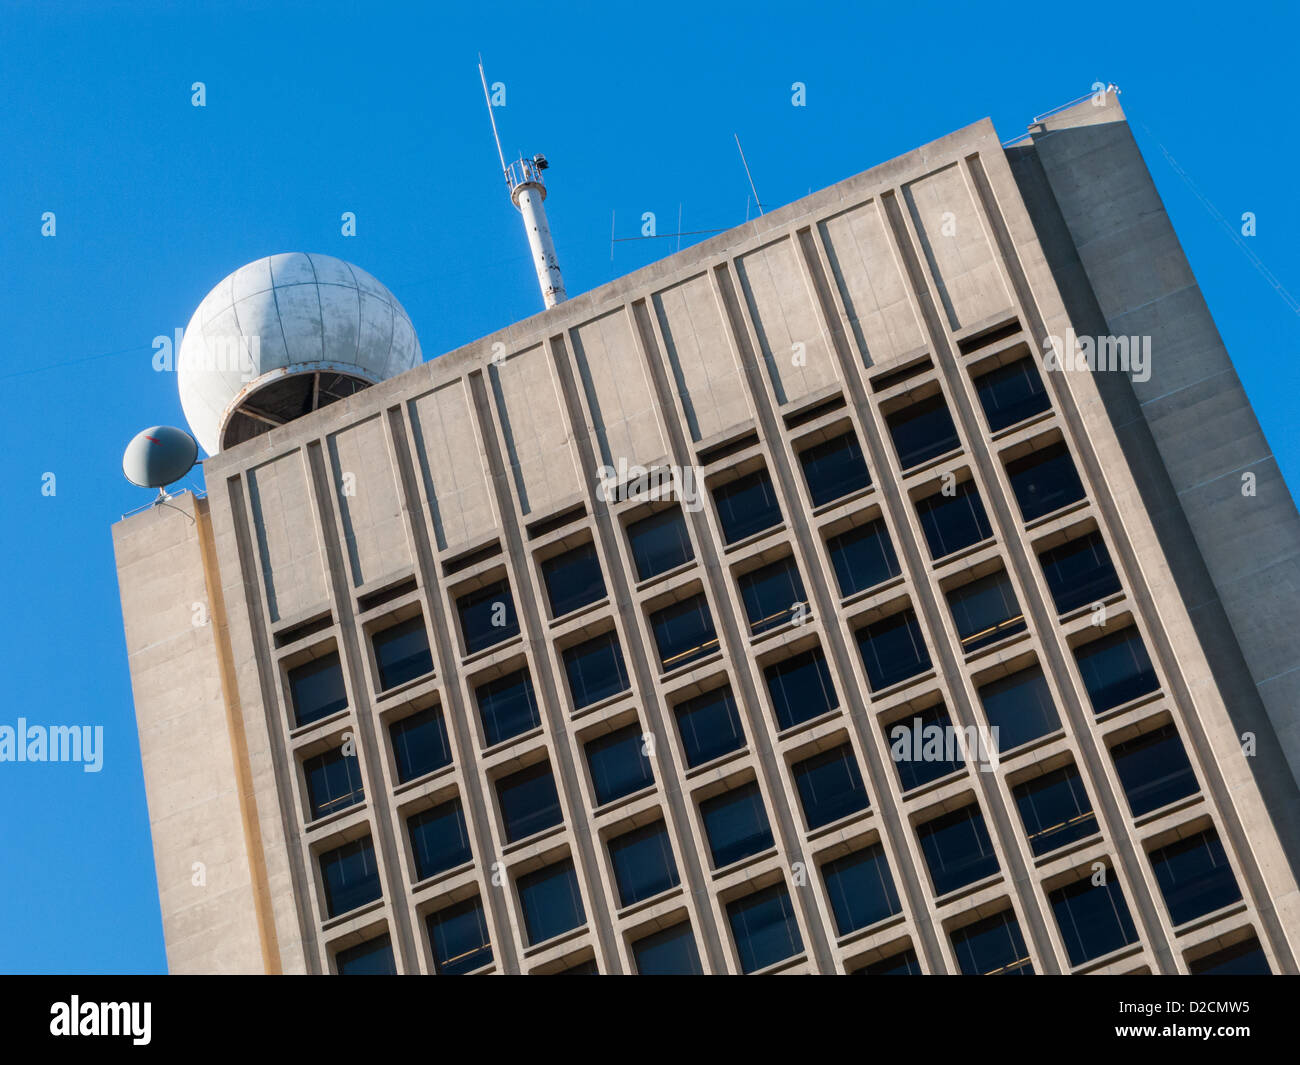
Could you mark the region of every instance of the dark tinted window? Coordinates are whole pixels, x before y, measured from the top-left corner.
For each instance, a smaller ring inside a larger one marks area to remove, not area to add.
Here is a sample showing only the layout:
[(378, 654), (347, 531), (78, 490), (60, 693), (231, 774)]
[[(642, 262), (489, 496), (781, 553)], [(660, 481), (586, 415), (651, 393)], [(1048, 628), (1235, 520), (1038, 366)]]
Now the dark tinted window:
[(571, 858), (559, 863), (521, 876), (517, 882), (518, 893), (524, 916), (529, 945), (540, 943), (578, 927), (585, 923), (585, 913), (580, 894), (575, 868)]
[(303, 765), (309, 799), (310, 817), (314, 820), (354, 805), (365, 798), (357, 758), (353, 755), (345, 755), (340, 748), (304, 761)]
[(881, 690), (924, 672), (930, 668), (931, 660), (923, 639), (917, 617), (910, 608), (863, 627), (857, 631), (857, 641), (872, 692)]
[(890, 756), (896, 767), (902, 789), (906, 791), (922, 786), (963, 768), (965, 763), (957, 735), (952, 726), (946, 707), (940, 704), (893, 722), (886, 727)]
[(895, 577), (900, 573), (899, 564), (883, 520), (877, 519), (863, 525), (857, 526), (828, 540), (827, 544), (841, 596), (846, 597)]
[(783, 884), (776, 884), (757, 893), (732, 902), (727, 907), (728, 919), (744, 973), (754, 972), (798, 954), (804, 947), (787, 889)]
[(794, 558), (786, 557), (743, 575), (737, 580), (751, 633), (758, 634), (790, 622), (805, 602), (805, 590)]
[(637, 973), (641, 975), (700, 975), (702, 971), (694, 936), (689, 921), (672, 927), (637, 940), (632, 946)]
[(639, 725), (633, 724), (592, 740), (586, 744), (585, 749), (598, 806), (608, 803), (649, 786), (654, 782), (653, 770), (650, 760), (644, 751), (644, 739)]
[(1024, 358), (982, 375), (975, 380), (978, 396), (991, 432), (997, 432), (1050, 408), (1050, 399), (1032, 359)]
[(809, 830), (813, 830), (868, 807), (869, 799), (853, 751), (847, 743), (796, 763), (791, 768)]
[(1113, 873), (1108, 873), (1104, 883), (1095, 886), (1091, 879), (1082, 880), (1049, 893), (1049, 899), (1072, 965), (1078, 965), (1111, 952), (1136, 941), (1137, 935), (1123, 893)]
[(471, 654), (505, 640), (519, 633), (519, 628), (508, 580), (504, 579), (460, 597), (457, 604), (466, 646), (466, 653)]
[(759, 470), (714, 489), (713, 494), (726, 544), (733, 543), (780, 523), (782, 516), (770, 478), (766, 470)]
[(296, 728), (322, 719), (347, 707), (348, 703), (339, 656), (335, 651), (290, 670), (288, 676)]
[(660, 668), (666, 672), (686, 665), (716, 652), (719, 645), (705, 595), (701, 593), (651, 613), (650, 621), (660, 659)]
[(396, 975), (396, 967), (390, 937), (385, 935), (341, 951), (336, 955), (336, 968), (339, 975)]
[(768, 849), (774, 844), (759, 787), (756, 782), (751, 782), (705, 800), (699, 806), (709, 841), (714, 867), (720, 868)]
[(1013, 490), (1025, 522), (1029, 522), (1061, 508), (1084, 497), (1084, 490), (1067, 448), (1063, 443), (1057, 443), (1008, 463), (1006, 469)]
[(678, 884), (678, 874), (667, 832), (663, 822), (656, 822), (614, 839), (609, 842), (609, 851), (621, 905), (628, 906), (666, 891)]
[(976, 806), (970, 805), (951, 812), (920, 826), (917, 833), (930, 873), (936, 895), (941, 896), (996, 873), (999, 867), (981, 812)]
[(851, 975), (922, 975), (922, 971), (915, 951), (909, 948), (901, 952), (868, 964), (854, 970)]
[(824, 654), (816, 647), (766, 667), (764, 673), (779, 729), (785, 730), (829, 711), (839, 705)]
[(1097, 823), (1081, 777), (1076, 768), (1070, 764), (1013, 787), (1013, 793), (1033, 855), (1038, 856), (1097, 833)]
[(566, 553), (543, 561), (541, 568), (551, 607), (552, 616), (557, 618), (603, 598), (605, 594), (605, 587), (600, 565), (594, 544), (588, 543)]
[(1217, 833), (1211, 830), (1205, 830), (1151, 852), (1151, 863), (1173, 924), (1180, 925), (1238, 901), (1242, 896)]
[(410, 781), (451, 763), (451, 751), (443, 717), (439, 708), (431, 707), (393, 723), (390, 730), (399, 782)]
[(1175, 727), (1170, 723), (1160, 728), (1112, 747), (1112, 756), (1133, 816), (1138, 817), (1195, 793), (1199, 790), (1195, 775)]
[(1039, 667), (1035, 665), (979, 687), (979, 694), (990, 730), (996, 729), (997, 745), (1001, 753), (1059, 730), (1060, 724), (1047, 683)]
[(564, 664), (575, 709), (580, 709), (626, 690), (629, 685), (623, 657), (616, 634), (609, 632), (565, 650), (563, 654)]
[(496, 786), (507, 842), (514, 842), (561, 823), (563, 816), (549, 762), (544, 761), (498, 780)]
[(319, 860), (325, 894), (328, 916), (333, 917), (348, 912), (381, 897), (382, 893), (373, 845), (369, 836), (321, 854)]
[(942, 395), (936, 395), (888, 415), (886, 419), (901, 468), (905, 470), (958, 448), (960, 444), (954, 425)]
[(400, 685), (431, 672), (433, 668), (427, 633), (422, 616), (418, 615), (375, 634), (373, 638), (373, 645), (381, 686), (384, 690)]
[(1264, 951), (1256, 938), (1252, 937), (1242, 942), (1189, 963), (1189, 970), (1192, 975), (1271, 975)]
[(1008, 636), (1025, 630), (1026, 626), (1009, 579), (1005, 572), (999, 571), (952, 590), (947, 596), (964, 653), (969, 653), (992, 644)]
[(471, 860), (472, 853), (462, 806), (458, 798), (410, 816), (407, 822), (417, 875), (422, 880), (446, 871)]
[(900, 903), (883, 848), (878, 844), (826, 863), (822, 868), (823, 875), (839, 935), (843, 936), (857, 929), (866, 927), (900, 911)]
[(1038, 556), (1057, 611), (1062, 614), (1104, 599), (1120, 590), (1121, 584), (1099, 531), (1043, 552)]
[(491, 746), (527, 732), (540, 724), (540, 715), (528, 669), (522, 669), (475, 687), (475, 698), (478, 706), (486, 744)]
[(951, 939), (962, 973), (966, 975), (1033, 975), (1033, 969), (1017, 922), (1011, 911), (1004, 911), (954, 932)]
[(692, 698), (676, 706), (675, 715), (688, 767), (694, 767), (741, 748), (745, 743), (743, 729), (733, 695), (730, 687), (723, 687)]
[(1098, 714), (1155, 690), (1158, 686), (1156, 675), (1139, 634), (1135, 628), (1127, 628), (1103, 637), (1076, 650), (1075, 655), (1094, 712)]
[(917, 513), (932, 558), (939, 559), (987, 539), (992, 535), (992, 529), (974, 481), (966, 481), (955, 486), (952, 495), (937, 493), (917, 502)]
[(694, 557), (682, 512), (677, 507), (654, 514), (628, 525), (628, 537), (639, 580), (645, 580), (684, 564)]
[(868, 486), (872, 481), (856, 436), (852, 431), (840, 436), (807, 449), (801, 453), (800, 458), (813, 506), (818, 507)]
[(471, 972), (490, 963), (493, 957), (484, 910), (480, 899), (475, 897), (429, 915), (426, 922), (433, 952), (436, 972), (443, 975), (458, 975)]
[(555, 975), (600, 975), (598, 967), (594, 959), (587, 959), (587, 960), (565, 969), (556, 972)]

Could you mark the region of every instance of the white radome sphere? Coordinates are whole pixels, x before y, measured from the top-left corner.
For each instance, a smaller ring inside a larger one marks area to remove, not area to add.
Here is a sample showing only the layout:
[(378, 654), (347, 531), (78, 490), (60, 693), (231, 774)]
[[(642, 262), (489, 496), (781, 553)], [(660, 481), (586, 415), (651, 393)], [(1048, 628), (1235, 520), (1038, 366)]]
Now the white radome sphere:
[(235, 271), (214, 287), (198, 307), (187, 326), (177, 358), (178, 384), (182, 406), (193, 434), (209, 455), (422, 363), (420, 344), (407, 314), (389, 290), (366, 271), (331, 256), (289, 252), (260, 259)]

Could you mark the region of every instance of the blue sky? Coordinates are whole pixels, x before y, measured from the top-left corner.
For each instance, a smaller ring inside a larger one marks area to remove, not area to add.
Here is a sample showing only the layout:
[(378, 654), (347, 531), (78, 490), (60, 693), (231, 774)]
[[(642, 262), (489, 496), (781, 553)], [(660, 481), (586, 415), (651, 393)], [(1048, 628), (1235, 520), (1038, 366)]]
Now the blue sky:
[[(507, 107), (497, 112), (507, 152), (546, 152), (552, 163), (548, 211), (571, 296), (673, 252), (675, 240), (609, 243), (613, 211), (619, 236), (636, 236), (643, 211), (655, 211), (660, 229), (716, 229), (744, 222), (749, 191), (732, 136), (739, 133), (765, 205), (776, 207), (988, 115), (1006, 140), (1037, 114), (1087, 92), (1095, 80), (1115, 82), (1187, 253), (1290, 486), (1300, 485), (1300, 427), (1292, 415), (1300, 391), (1299, 320), (1160, 154), (1162, 144), (1227, 220), (1254, 211), (1259, 231), (1246, 243), (1290, 291), (1300, 293), (1293, 103), (1288, 92), (1300, 19), (1287, 5), (981, 5), (754, 3), (732, 5), (493, 5), (285, 3), (4, 3), (0, 8), (0, 265), (0, 320), (8, 323), (0, 372), (7, 416), (0, 426), (0, 557), (10, 559), (0, 623), (10, 691), (0, 721), (104, 725), (104, 770), (0, 762), (0, 972), (162, 972), (165, 961), (109, 527), (149, 495), (122, 480), (120, 454), (133, 433), (156, 422), (184, 425), (173, 376), (151, 370), (152, 338), (182, 328), (208, 289), (237, 266), (273, 252), (320, 251), (353, 261), (382, 279), (407, 308), (429, 358), (541, 309), (521, 228), (502, 187), (475, 64), (481, 50), (491, 80), (506, 83)], [(807, 107), (791, 107), (791, 84), (807, 84)], [(357, 236), (341, 236), (342, 212), (356, 212)], [(190, 106), (193, 82), (206, 83), (206, 108)], [(44, 211), (56, 212), (56, 236), (41, 237)], [(41, 494), (44, 474), (55, 473), (56, 495)]]

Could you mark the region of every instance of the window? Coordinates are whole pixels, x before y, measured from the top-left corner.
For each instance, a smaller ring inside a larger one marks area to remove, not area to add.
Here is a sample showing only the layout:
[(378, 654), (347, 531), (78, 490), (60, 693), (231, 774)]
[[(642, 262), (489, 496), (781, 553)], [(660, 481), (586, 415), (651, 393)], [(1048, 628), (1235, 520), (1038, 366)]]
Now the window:
[(368, 836), (321, 854), (319, 860), (326, 900), (327, 915), (333, 917), (348, 912), (381, 897), (382, 893), (372, 840)]
[(936, 896), (941, 896), (990, 876), (999, 871), (999, 865), (986, 829), (983, 816), (977, 806), (969, 805), (941, 816), (920, 826), (917, 833), (927, 863)]
[(1202, 830), (1194, 835), (1177, 841), (1152, 852), (1150, 860), (1172, 922), (1176, 926), (1213, 912), (1240, 900), (1242, 896), (1227, 858), (1225, 850), (1216, 832), (1212, 830)]
[(885, 727), (891, 758), (895, 764), (903, 792), (928, 784), (963, 768), (965, 761), (947, 711), (943, 704), (938, 704), (921, 712), (893, 722)]
[(440, 709), (436, 705), (392, 723), (390, 732), (399, 783), (404, 783), (430, 773), (451, 763), (452, 757), (444, 720)]
[(1099, 714), (1153, 691), (1160, 686), (1142, 640), (1136, 628), (1129, 627), (1082, 646), (1074, 652), (1094, 712)]
[(1177, 731), (1171, 722), (1159, 728), (1114, 746), (1111, 753), (1132, 814), (1137, 818), (1199, 791), (1195, 775)]
[(580, 709), (627, 690), (629, 683), (622, 652), (616, 635), (612, 631), (564, 650), (563, 656), (565, 669), (575, 709)]
[(876, 519), (868, 523), (852, 528), (831, 538), (827, 544), (841, 596), (846, 598), (862, 590), (873, 587), (898, 575), (901, 569), (883, 520)]
[(648, 787), (654, 783), (653, 768), (645, 752), (645, 742), (639, 724), (633, 724), (587, 742), (585, 749), (597, 805), (603, 805)]
[(947, 597), (964, 653), (968, 654), (1025, 630), (1026, 625), (1007, 574), (1001, 570), (951, 590)]
[(340, 748), (306, 760), (303, 765), (308, 794), (310, 819), (314, 820), (347, 808), (364, 800), (364, 790), (360, 775), (358, 761), (355, 755), (345, 755)]
[(1011, 486), (1020, 508), (1023, 520), (1029, 522), (1084, 498), (1085, 492), (1066, 445), (1058, 442), (1033, 453), (1009, 462), (1006, 467)]
[(640, 939), (631, 944), (636, 970), (639, 975), (701, 975), (702, 970), (694, 935), (689, 922), (684, 922)]
[(828, 441), (818, 444), (803, 451), (800, 458), (813, 506), (818, 507), (866, 487), (871, 484), (871, 478), (855, 433), (851, 431)]
[(541, 568), (550, 603), (552, 616), (557, 618), (604, 598), (606, 591), (600, 564), (594, 544), (589, 542), (582, 546), (542, 562)]
[(876, 923), (900, 911), (900, 903), (883, 848), (877, 844), (826, 863), (821, 869), (835, 919), (838, 935), (843, 936)]
[(650, 621), (659, 653), (661, 670), (668, 672), (708, 656), (717, 650), (719, 645), (706, 598), (703, 594), (699, 593), (686, 600), (674, 603), (651, 614)]
[(566, 860), (521, 876), (517, 882), (517, 886), (529, 944), (534, 945), (556, 937), (581, 926), (586, 920), (573, 859)]
[(515, 842), (561, 823), (563, 816), (549, 762), (544, 761), (498, 780), (496, 787), (507, 842)]
[(995, 433), (1050, 408), (1050, 399), (1032, 359), (1023, 358), (975, 378), (975, 383), (979, 399), (991, 432)]
[(441, 975), (459, 975), (469, 973), (490, 963), (493, 957), (484, 910), (480, 899), (476, 896), (429, 915), (426, 922), (434, 959), (435, 971)]
[(337, 974), (342, 975), (396, 975), (396, 969), (390, 936), (385, 935), (338, 952), (335, 959)]
[(970, 480), (955, 486), (953, 495), (946, 495), (939, 492), (918, 501), (916, 505), (919, 520), (928, 545), (931, 557), (936, 560), (988, 539), (992, 534), (991, 526), (974, 481)]
[(1043, 552), (1039, 556), (1045, 578), (1059, 614), (1064, 614), (1089, 604), (1102, 600), (1120, 590), (1121, 584), (1100, 533), (1095, 531), (1088, 535)]
[(1032, 975), (1033, 971), (1019, 926), (1012, 912), (1007, 910), (969, 925), (953, 933), (951, 939), (962, 973), (966, 975)]
[(919, 961), (913, 949), (908, 949), (860, 967), (852, 971), (851, 975), (922, 975)]
[(931, 665), (931, 660), (923, 639), (915, 612), (909, 608), (903, 611), (867, 625), (857, 631), (857, 640), (871, 691), (879, 691), (927, 671)]
[(1000, 752), (1005, 752), (1060, 729), (1059, 719), (1046, 681), (1040, 668), (1035, 665), (981, 686), (979, 695), (989, 727), (993, 733)]
[(611, 840), (609, 850), (621, 905), (629, 906), (668, 890), (678, 884), (678, 873), (664, 822), (657, 822)]
[(568, 968), (556, 972), (555, 975), (600, 975), (598, 967), (593, 957)]
[(433, 668), (427, 633), (422, 616), (417, 615), (394, 626), (376, 633), (372, 642), (379, 675), (381, 689), (386, 690), (408, 682), (431, 672)]
[(461, 801), (457, 798), (411, 816), (406, 820), (418, 879), (423, 880), (459, 866), (471, 860), (472, 853)]
[(731, 902), (727, 907), (728, 918), (743, 973), (752, 973), (796, 955), (803, 950), (802, 940), (788, 892), (784, 884), (775, 884), (754, 894)]
[(1096, 885), (1092, 879), (1085, 879), (1050, 892), (1048, 896), (1071, 963), (1075, 966), (1110, 953), (1136, 941), (1137, 935), (1121, 888), (1113, 872), (1108, 871), (1102, 884)]
[(508, 580), (503, 579), (460, 597), (457, 603), (467, 654), (472, 654), (517, 635), (520, 631)]
[(348, 703), (340, 661), (337, 652), (332, 651), (327, 654), (290, 670), (288, 676), (295, 727), (301, 727), (320, 720), (346, 708)]
[(954, 450), (961, 446), (956, 430), (942, 395), (938, 394), (889, 415), (886, 419), (901, 469), (906, 470)]
[(692, 698), (675, 706), (675, 715), (688, 767), (692, 768), (739, 749), (745, 745), (744, 733), (732, 691), (728, 685)]
[(828, 712), (838, 706), (838, 700), (824, 655), (818, 646), (768, 666), (763, 670), (779, 729), (783, 731)]
[(682, 512), (677, 507), (659, 512), (630, 524), (627, 531), (633, 559), (639, 580), (644, 581), (682, 565), (691, 560), (694, 556)]
[(758, 783), (751, 782), (705, 800), (699, 804), (715, 868), (721, 868), (773, 847), (773, 840)]
[(475, 687), (475, 699), (478, 707), (486, 745), (490, 747), (527, 732), (540, 725), (540, 715), (529, 673), (526, 667)]
[(791, 622), (804, 604), (805, 591), (796, 562), (788, 556), (739, 577), (738, 584), (751, 633), (755, 635)]
[(770, 478), (765, 469), (761, 469), (715, 489), (713, 494), (726, 544), (734, 543), (780, 523), (782, 516)]
[(1188, 969), (1192, 975), (1271, 975), (1265, 954), (1257, 938), (1252, 937), (1240, 943), (1191, 962)]
[(852, 748), (847, 743), (793, 764), (792, 771), (809, 832), (867, 808), (869, 800)]
[(1097, 822), (1081, 777), (1076, 767), (1070, 764), (1015, 786), (1012, 790), (1033, 855), (1038, 856), (1096, 834)]

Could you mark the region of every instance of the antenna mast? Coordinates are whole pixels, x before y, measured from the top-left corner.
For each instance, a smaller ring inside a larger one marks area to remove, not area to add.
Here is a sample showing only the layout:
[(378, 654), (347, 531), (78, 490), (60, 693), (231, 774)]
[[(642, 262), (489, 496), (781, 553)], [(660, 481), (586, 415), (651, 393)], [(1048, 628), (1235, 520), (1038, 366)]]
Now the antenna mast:
[(520, 210), (545, 306), (551, 308), (567, 299), (563, 281), (544, 207), (547, 192), (542, 173), (549, 165), (544, 155), (538, 154), (529, 159), (522, 156), (510, 164), (506, 163), (496, 125), (493, 106), (480, 53), (478, 66), (503, 175), (513, 204)]

